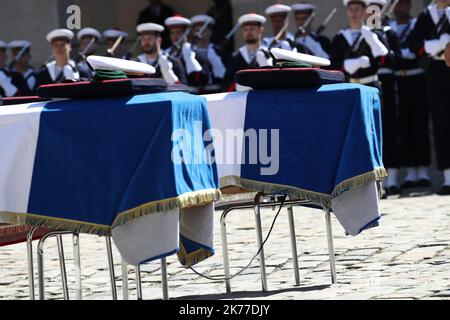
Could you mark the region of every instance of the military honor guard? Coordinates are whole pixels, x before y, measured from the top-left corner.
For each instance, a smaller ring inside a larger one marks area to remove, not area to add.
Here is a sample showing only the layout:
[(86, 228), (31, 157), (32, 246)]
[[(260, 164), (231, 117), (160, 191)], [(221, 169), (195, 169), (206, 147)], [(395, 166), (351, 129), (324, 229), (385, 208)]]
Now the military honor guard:
[(205, 94), (221, 92), (221, 84), (225, 76), (226, 69), (221, 57), (211, 42), (211, 39), (215, 22), (213, 18), (207, 15), (197, 15), (191, 18), (193, 29), (193, 36), (194, 36), (192, 48), (196, 54), (196, 58), (202, 66), (202, 77), (200, 85), (200, 91)]
[(174, 84), (180, 82), (173, 69), (173, 65), (166, 55), (163, 54), (161, 50), (162, 38), (162, 34), (165, 28), (161, 25), (153, 23), (144, 23), (137, 26), (137, 31), (140, 36), (140, 43), (143, 53), (138, 56), (136, 60), (153, 66), (157, 70), (153, 77), (162, 78), (169, 84)]
[(444, 175), (444, 184), (438, 194), (443, 195), (450, 195), (450, 145), (449, 141), (450, 133), (450, 114), (449, 110), (450, 102), (450, 70), (446, 65), (444, 57), (444, 52), (446, 47), (450, 41), (450, 0), (438, 0), (433, 4), (429, 5), (418, 17), (413, 31), (410, 37), (412, 52), (420, 58), (421, 64), (426, 70), (427, 94), (428, 104), (431, 110), (435, 147), (436, 151), (438, 169), (443, 171)]
[[(316, 34), (312, 29), (313, 15), (317, 8), (315, 5), (304, 2), (293, 4), (291, 7), (294, 14), (295, 21), (296, 27), (298, 31), (295, 37), (295, 43), (301, 45), (306, 48), (306, 53), (327, 59), (330, 59), (331, 44), (330, 40), (324, 36)], [(301, 52), (303, 50), (297, 50)]]
[(36, 72), (34, 68), (30, 65), (31, 55), (31, 42), (24, 40), (15, 40), (9, 43), (9, 49), (11, 50), (12, 58), (13, 59), (9, 66), (10, 71), (18, 73), (23, 78), (23, 82), (26, 83), (26, 87), (20, 90), (23, 95), (30, 96), (35, 94), (36, 87), (37, 83)]
[(127, 32), (117, 28), (112, 29), (104, 30), (103, 35), (109, 49), (107, 50), (106, 55), (111, 57), (123, 59), (126, 55), (125, 48), (125, 43), (129, 36)]
[(88, 27), (80, 30), (77, 35), (80, 45), (80, 49), (77, 67), (80, 73), (81, 78), (88, 79), (92, 79), (96, 73), (88, 67), (86, 60), (87, 56), (96, 54), (98, 44), (101, 40), (102, 36), (100, 32), (96, 29)]
[(74, 37), (74, 33), (67, 29), (57, 29), (50, 32), (47, 36), (47, 40), (51, 45), (53, 57), (54, 59), (41, 67), (37, 73), (37, 79), (38, 85), (61, 83), (67, 81), (77, 81), (80, 79), (80, 75), (74, 61), (70, 59), (70, 54), (72, 49), (71, 42)]
[(201, 76), (202, 67), (196, 58), (196, 54), (192, 49), (191, 43), (189, 43), (188, 38), (191, 32), (191, 21), (184, 17), (178, 15), (170, 17), (165, 20), (165, 24), (168, 29), (172, 46), (167, 49), (166, 53), (174, 64), (174, 71), (182, 83), (193, 86), (197, 84)]
[[(13, 60), (9, 66), (6, 64), (7, 58), (7, 51), (10, 46), (6, 42), (0, 41), (0, 97), (7, 97), (28, 96), (34, 93), (30, 91), (30, 90), (27, 82), (21, 73), (11, 69), (12, 66), (14, 68), (16, 60), (13, 57)], [(21, 62), (25, 62), (26, 59), (21, 60), (22, 58), (19, 57)]]
[(248, 89), (236, 84), (235, 77), (236, 72), (240, 70), (260, 67), (271, 66), (272, 64), (272, 59), (267, 56), (267, 48), (262, 46), (262, 37), (264, 33), (264, 25), (267, 20), (265, 17), (254, 13), (250, 13), (241, 16), (238, 21), (242, 31), (243, 38), (246, 44), (237, 50), (232, 56), (227, 66), (227, 71), (225, 79), (226, 91), (243, 90), (248, 90)]
[[(389, 171), (389, 177), (386, 182), (385, 196), (396, 195), (402, 194), (398, 182), (398, 173), (401, 166), (400, 139), (400, 116), (398, 98), (398, 91), (396, 79), (394, 72), (396, 67), (397, 59), (401, 54), (401, 49), (399, 41), (395, 32), (388, 26), (383, 25), (384, 17), (380, 16), (378, 21), (372, 20), (374, 13), (370, 10), (366, 10), (366, 26), (369, 28), (382, 39), (389, 52), (381, 58), (379, 65), (378, 75), (382, 90), (382, 106), (383, 128), (383, 160)], [(386, 12), (387, 0), (367, 0), (368, 6), (378, 6), (380, 12)]]
[(344, 4), (349, 22), (349, 28), (343, 29), (333, 38), (331, 60), (334, 69), (344, 71), (350, 82), (363, 84), (373, 86), (379, 88), (378, 70), (384, 56), (388, 54), (389, 50), (376, 33), (364, 25), (364, 21), (367, 4), (367, 0), (344, 0)]
[(273, 36), (264, 37), (262, 40), (262, 45), (270, 50), (272, 48), (279, 48), (287, 50), (293, 50), (296, 48), (295, 41), (295, 35), (288, 31), (289, 23), (289, 15), (292, 10), (289, 6), (282, 4), (275, 4), (266, 8), (265, 13), (269, 20), (272, 28)]
[(426, 95), (426, 89), (425, 72), (419, 65), (417, 56), (409, 49), (410, 45), (411, 35), (417, 20), (411, 17), (412, 0), (400, 0), (394, 8), (394, 18), (390, 23), (391, 29), (395, 32), (401, 47), (395, 70), (395, 81), (397, 88), (398, 110), (398, 115), (399, 119), (398, 126), (400, 137), (399, 143), (400, 147), (398, 151), (400, 158), (401, 165), (406, 168), (407, 173), (401, 188), (406, 189), (413, 187), (430, 187), (431, 183), (428, 168), (431, 164), (431, 154), (429, 124), (429, 110)]

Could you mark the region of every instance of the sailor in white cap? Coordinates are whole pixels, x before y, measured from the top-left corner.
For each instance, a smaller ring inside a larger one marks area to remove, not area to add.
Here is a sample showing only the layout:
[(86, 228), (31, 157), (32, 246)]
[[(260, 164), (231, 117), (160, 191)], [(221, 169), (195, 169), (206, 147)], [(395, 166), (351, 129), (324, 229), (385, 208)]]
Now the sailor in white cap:
[[(268, 37), (264, 37), (262, 41), (263, 46), (267, 47), (269, 50), (273, 47), (281, 48), (287, 50), (294, 50), (295, 46), (295, 36), (288, 31), (289, 14), (292, 10), (291, 7), (286, 5), (277, 3), (266, 8), (265, 13), (271, 23), (273, 35)], [(279, 35), (278, 39), (275, 38)]]
[(34, 68), (30, 65), (31, 53), (31, 42), (24, 40), (14, 40), (9, 43), (9, 49), (11, 50), (13, 61), (11, 62), (9, 67), (10, 71), (16, 72), (20, 74), (27, 86), (21, 90), (24, 95), (34, 95), (37, 83), (36, 72)]
[(201, 14), (203, 15), (197, 15), (191, 18), (194, 38), (192, 48), (196, 54), (196, 58), (202, 66), (202, 76), (197, 86), (201, 87), (201, 92), (205, 94), (217, 92), (221, 92), (220, 84), (225, 77), (226, 69), (221, 57), (214, 47), (211, 41), (215, 20), (210, 16)]
[(438, 170), (443, 171), (444, 177), (444, 183), (442, 189), (437, 193), (440, 195), (450, 195), (450, 145), (449, 141), (450, 133), (450, 114), (449, 110), (450, 102), (450, 69), (446, 65), (444, 53), (450, 42), (450, 0), (436, 0), (435, 3), (431, 4), (419, 15), (413, 31), (410, 37), (410, 45), (412, 52), (418, 56), (424, 63), (427, 85), (426, 85), (428, 105), (431, 110), (432, 120)]
[[(183, 84), (194, 85), (198, 82), (199, 77), (201, 77), (202, 66), (201, 65), (196, 58), (196, 54), (192, 49), (192, 45), (187, 41), (191, 30), (191, 21), (183, 16), (177, 15), (168, 18), (165, 20), (165, 24), (168, 29), (172, 46), (166, 50), (166, 54), (169, 56), (170, 60), (174, 62), (174, 70), (180, 80)], [(183, 67), (184, 68), (179, 68), (180, 62)]]
[(20, 73), (10, 70), (8, 66), (6, 65), (8, 44), (4, 41), (0, 41), (0, 97), (9, 97), (30, 95), (31, 93), (29, 90), (26, 82)]
[(79, 59), (77, 66), (80, 73), (81, 78), (92, 79), (95, 74), (95, 72), (90, 69), (85, 60), (87, 56), (96, 54), (97, 47), (102, 37), (101, 33), (96, 29), (88, 27), (80, 30), (77, 35), (78, 40), (80, 44)]
[(368, 28), (364, 26), (364, 20), (367, 7), (367, 0), (343, 0), (346, 7), (346, 13), (349, 20), (349, 28), (343, 29), (333, 38), (332, 45), (332, 64), (334, 69), (341, 70), (345, 72), (350, 82), (363, 84), (373, 86), (380, 88), (378, 73), (379, 64), (389, 52), (386, 46), (378, 36), (378, 35)]
[(137, 61), (148, 64), (156, 68), (156, 72), (152, 77), (163, 78), (169, 84), (174, 84), (180, 82), (174, 71), (172, 62), (161, 52), (162, 34), (165, 28), (161, 25), (153, 23), (143, 23), (137, 26), (137, 31), (141, 38), (140, 43), (143, 51), (144, 52), (137, 57)]
[[(128, 33), (118, 28), (112, 28), (114, 29), (109, 29), (103, 32), (103, 38), (104, 36), (106, 42), (109, 49), (109, 50), (114, 49), (112, 52), (112, 57), (119, 58), (124, 58), (126, 53), (125, 52), (125, 41), (129, 37)], [(107, 55), (111, 55), (111, 51), (107, 51)], [(119, 41), (120, 38), (120, 43)]]
[[(312, 31), (312, 19), (311, 15), (314, 14), (317, 8), (315, 5), (305, 2), (301, 2), (292, 5), (291, 7), (294, 14), (295, 21), (296, 27), (299, 31), (296, 35), (296, 44), (299, 44), (305, 47), (308, 53), (316, 56), (328, 59), (330, 58), (329, 54), (331, 50), (331, 43), (329, 39), (322, 35), (318, 35)], [(301, 52), (303, 50), (297, 49)]]
[(235, 80), (235, 74), (240, 70), (247, 69), (270, 66), (272, 65), (272, 60), (268, 53), (268, 48), (262, 47), (262, 36), (264, 32), (264, 25), (267, 20), (265, 17), (254, 13), (249, 13), (241, 16), (238, 20), (238, 22), (241, 28), (244, 40), (246, 44), (234, 52), (227, 66), (227, 72), (225, 78), (225, 91), (232, 91), (237, 90), (239, 91), (248, 90), (248, 88), (244, 88), (237, 84)]
[(57, 29), (50, 32), (47, 36), (47, 40), (51, 45), (54, 60), (41, 67), (37, 74), (37, 78), (38, 86), (45, 84), (60, 83), (67, 81), (76, 81), (81, 78), (74, 61), (70, 59), (71, 48), (71, 42), (74, 37), (74, 33), (67, 29)]

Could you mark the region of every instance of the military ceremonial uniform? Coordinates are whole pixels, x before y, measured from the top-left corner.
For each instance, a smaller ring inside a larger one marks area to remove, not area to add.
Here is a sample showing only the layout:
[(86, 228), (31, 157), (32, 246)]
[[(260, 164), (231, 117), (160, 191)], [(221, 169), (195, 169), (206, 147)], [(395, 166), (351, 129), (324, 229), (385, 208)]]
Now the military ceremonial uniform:
[[(262, 46), (269, 49), (274, 48), (279, 48), (287, 50), (296, 50), (295, 35), (290, 32), (286, 31), (286, 35), (283, 39), (275, 40), (276, 35), (269, 36), (262, 38)], [(277, 14), (281, 14), (286, 15), (286, 19), (288, 19), (288, 16), (292, 9), (289, 6), (281, 4), (275, 4), (266, 8), (265, 13), (269, 18), (273, 15)]]
[(21, 74), (13, 71), (8, 70), (4, 68), (0, 70), (0, 97), (8, 97), (25, 96), (29, 96), (33, 93), (29, 90), (28, 85)]
[[(198, 84), (200, 88), (199, 89), (201, 93), (216, 93), (221, 92), (221, 85), (225, 76), (226, 69), (221, 56), (214, 46), (209, 40), (204, 33), (201, 35), (195, 35), (196, 44), (192, 46), (193, 51), (195, 52), (196, 58), (202, 67), (201, 75), (201, 83)], [(207, 15), (197, 15), (191, 18), (192, 25), (199, 30), (206, 25), (206, 30), (212, 30), (215, 24), (215, 19)], [(197, 38), (201, 36), (201, 39)]]
[[(401, 52), (395, 70), (395, 75), (398, 93), (400, 144), (399, 152), (402, 166), (409, 168), (405, 182), (405, 184), (417, 182), (419, 186), (429, 186), (429, 177), (425, 168), (431, 165), (431, 150), (429, 132), (429, 111), (427, 103), (425, 73), (423, 69), (419, 67), (417, 56), (409, 50), (410, 42), (410, 37), (416, 23), (416, 19), (411, 19), (408, 23), (400, 25), (396, 21), (392, 21), (390, 25), (392, 29), (396, 34), (401, 46)], [(410, 172), (419, 170), (419, 172)]]
[[(202, 69), (201, 65), (196, 58), (196, 54), (192, 49), (192, 45), (188, 42), (184, 42), (180, 51), (175, 54), (171, 53), (171, 48), (168, 48), (165, 52), (169, 59), (172, 63), (174, 67), (174, 71), (177, 76), (182, 83), (188, 85), (196, 87), (201, 82), (202, 75), (201, 73)], [(176, 28), (180, 27), (186, 29), (191, 25), (191, 21), (189, 19), (179, 16), (174, 16), (165, 20), (165, 25), (169, 28)]]
[(433, 127), (438, 169), (444, 171), (445, 182), (440, 194), (450, 194), (450, 114), (449, 110), (450, 102), (450, 69), (446, 66), (443, 55), (445, 47), (450, 41), (450, 9), (448, 6), (446, 10), (439, 10), (436, 4), (427, 7), (419, 16), (413, 31), (410, 37), (410, 45), (413, 52), (420, 57), (422, 62), (426, 69), (428, 101), (432, 114)]
[[(268, 49), (260, 45), (256, 52), (249, 49), (248, 45), (244, 45), (233, 53), (227, 65), (227, 69), (225, 77), (224, 86), (224, 91), (233, 91), (236, 89), (240, 91), (249, 89), (240, 86), (236, 84), (235, 77), (236, 72), (245, 69), (249, 69), (268, 66), (272, 65), (271, 59), (268, 56)], [(238, 23), (242, 26), (247, 23), (253, 23), (264, 24), (267, 20), (262, 16), (253, 13), (249, 14), (246, 14), (240, 17)]]
[[(81, 55), (84, 54), (87, 56), (91, 54), (94, 54), (94, 50), (91, 49), (89, 52), (82, 53), (81, 51), (79, 54), (81, 60), (77, 64), (77, 68), (80, 74), (80, 78), (90, 80), (94, 78), (95, 72), (90, 68), (85, 60), (86, 57), (82, 57)], [(101, 40), (102, 36), (100, 32), (93, 28), (83, 28), (78, 32), (77, 37), (80, 42), (85, 38), (89, 38), (90, 41), (93, 37), (95, 39), (95, 43), (97, 43)]]
[[(309, 30), (309, 26), (306, 26), (306, 34), (297, 36), (295, 40), (295, 44), (298, 52), (309, 54), (328, 59), (330, 58), (331, 47), (331, 43), (329, 39), (325, 36), (319, 35)], [(294, 14), (303, 12), (307, 12), (311, 15), (315, 12), (317, 8), (315, 5), (308, 3), (299, 3), (291, 5), (291, 7)]]
[[(80, 80), (80, 75), (75, 63), (73, 60), (69, 60), (67, 64), (63, 66), (59, 66), (55, 60), (49, 62), (40, 68), (37, 73), (37, 80), (38, 86), (48, 84), (61, 83), (65, 81), (71, 80), (75, 81)], [(50, 44), (56, 39), (62, 39), (69, 42), (73, 39), (74, 35), (72, 31), (65, 29), (56, 29), (51, 32), (47, 35), (47, 39)]]

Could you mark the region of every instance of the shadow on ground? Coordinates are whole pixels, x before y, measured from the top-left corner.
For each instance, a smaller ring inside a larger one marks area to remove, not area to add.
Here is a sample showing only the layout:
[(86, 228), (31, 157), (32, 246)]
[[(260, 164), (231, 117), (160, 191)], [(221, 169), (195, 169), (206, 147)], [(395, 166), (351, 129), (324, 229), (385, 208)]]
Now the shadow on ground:
[(318, 286), (314, 286), (296, 287), (277, 290), (270, 291), (266, 292), (258, 291), (240, 291), (232, 292), (228, 294), (224, 293), (219, 294), (203, 295), (194, 295), (178, 297), (172, 300), (206, 300), (235, 299), (256, 298), (260, 298), (269, 297), (273, 295), (290, 292), (309, 292), (322, 290), (327, 289), (331, 287), (331, 285), (320, 285)]

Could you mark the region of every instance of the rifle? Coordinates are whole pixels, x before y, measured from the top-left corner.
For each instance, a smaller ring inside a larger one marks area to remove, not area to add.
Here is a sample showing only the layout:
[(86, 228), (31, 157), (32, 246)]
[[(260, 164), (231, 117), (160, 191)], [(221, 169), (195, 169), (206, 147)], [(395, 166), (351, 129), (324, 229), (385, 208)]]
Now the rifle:
[(238, 23), (237, 22), (234, 26), (228, 33), (225, 37), (225, 39), (219, 44), (214, 46), (215, 50), (219, 52), (223, 51), (223, 49), (227, 46), (228, 42), (229, 42), (240, 27), (240, 24)]
[(270, 44), (268, 48), (269, 50), (280, 40), (284, 33), (288, 30), (289, 24), (289, 17), (287, 17), (284, 26), (282, 28), (274, 38)]
[(200, 30), (195, 34), (195, 38), (198, 39), (198, 40), (203, 38), (203, 34), (206, 29), (210, 24), (212, 21), (211, 17), (210, 19), (209, 17), (204, 23)]
[(395, 8), (400, 0), (391, 0), (383, 9), (380, 14), (380, 18), (382, 22), (383, 25), (387, 24), (389, 21), (393, 16), (393, 12)]
[(94, 44), (96, 40), (95, 36), (94, 38), (93, 36), (90, 41), (86, 47), (79, 55), (78, 63), (79, 62), (82, 60), (86, 61), (87, 55)]
[(132, 57), (134, 52), (141, 40), (141, 35), (139, 35), (136, 39), (133, 45), (130, 50), (129, 50), (125, 56), (126, 61), (127, 60), (131, 60)]
[(168, 56), (169, 58), (177, 55), (181, 52), (183, 45), (186, 41), (186, 39), (191, 32), (192, 28), (190, 27), (188, 27), (185, 32), (182, 36), (178, 41), (178, 42), (174, 44), (169, 48), (168, 52)]
[(29, 47), (30, 46), (24, 46), (16, 56), (10, 64), (9, 67), (9, 69), (12, 69), (18, 62), (25, 52)]
[(120, 36), (113, 45), (112, 47), (107, 50), (108, 55), (112, 57), (117, 49), (119, 45), (120, 45), (124, 38), (123, 36)]
[(316, 32), (317, 35), (319, 35), (324, 31), (328, 24), (337, 12), (337, 8), (334, 8), (330, 13), (319, 27)]
[(307, 29), (312, 22), (315, 17), (316, 13), (314, 11), (308, 18), (303, 25), (299, 27), (297, 32), (295, 35), (295, 39), (296, 39), (307, 34)]

